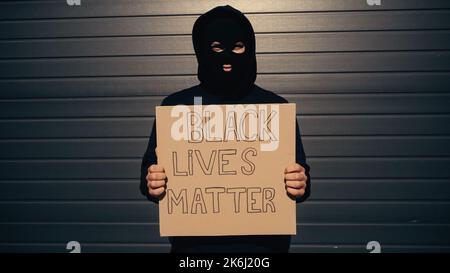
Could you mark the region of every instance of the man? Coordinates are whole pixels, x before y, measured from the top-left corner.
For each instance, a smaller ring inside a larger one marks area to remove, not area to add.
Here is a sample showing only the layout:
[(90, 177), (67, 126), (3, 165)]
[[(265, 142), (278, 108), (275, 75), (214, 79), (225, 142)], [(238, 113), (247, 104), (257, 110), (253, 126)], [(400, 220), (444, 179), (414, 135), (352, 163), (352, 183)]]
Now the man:
[[(229, 6), (220, 6), (209, 11), (198, 18), (194, 24), (192, 36), (194, 48), (198, 63), (198, 77), (200, 84), (170, 95), (163, 100), (162, 105), (176, 105), (181, 104), (192, 105), (196, 96), (202, 96), (202, 104), (249, 104), (272, 103), (288, 103), (285, 99), (269, 91), (263, 89), (255, 85), (257, 67), (255, 49), (255, 37), (253, 29), (248, 19), (239, 11)], [(259, 236), (177, 237), (168, 238), (172, 245), (171, 252), (288, 252), (290, 243), (290, 235)], [(141, 191), (149, 200), (157, 202), (165, 191), (167, 181), (164, 166), (157, 165), (156, 144), (156, 129), (154, 123), (146, 152), (143, 158), (141, 169)], [(303, 148), (298, 123), (296, 133), (296, 163), (286, 167), (284, 176), (287, 193), (298, 202), (306, 200), (310, 194), (310, 185), (309, 168)]]

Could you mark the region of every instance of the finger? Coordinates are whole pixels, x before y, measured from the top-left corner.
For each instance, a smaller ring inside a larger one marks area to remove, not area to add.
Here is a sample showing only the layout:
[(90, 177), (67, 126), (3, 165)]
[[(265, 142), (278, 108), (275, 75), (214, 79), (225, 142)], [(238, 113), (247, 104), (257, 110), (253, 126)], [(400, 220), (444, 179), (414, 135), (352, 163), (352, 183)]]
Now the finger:
[(166, 185), (166, 181), (164, 180), (153, 180), (148, 183), (150, 188), (155, 189), (162, 187), (164, 187)]
[(151, 178), (148, 180), (165, 180), (166, 178), (166, 174), (162, 172), (153, 172), (149, 174), (149, 178)]
[(299, 181), (296, 180), (292, 181), (286, 181), (286, 186), (292, 188), (297, 189), (301, 189), (306, 187), (306, 183), (302, 181)]
[(288, 186), (287, 191), (288, 193), (295, 197), (303, 196), (305, 192), (305, 190), (303, 189), (299, 189), (289, 188)]
[(148, 168), (149, 173), (150, 172), (163, 172), (165, 171), (163, 167), (163, 166), (155, 164), (154, 164), (152, 165)]
[(285, 169), (285, 173), (300, 172), (305, 170), (304, 167), (297, 163), (293, 163), (295, 164), (290, 165)]
[(155, 189), (151, 189), (150, 187), (149, 191), (150, 195), (155, 196), (153, 197), (158, 197), (163, 194), (163, 193), (165, 190), (165, 188), (163, 187), (162, 187)]
[(296, 172), (292, 173), (289, 173), (285, 174), (285, 180), (291, 180), (306, 181), (306, 175), (303, 173)]

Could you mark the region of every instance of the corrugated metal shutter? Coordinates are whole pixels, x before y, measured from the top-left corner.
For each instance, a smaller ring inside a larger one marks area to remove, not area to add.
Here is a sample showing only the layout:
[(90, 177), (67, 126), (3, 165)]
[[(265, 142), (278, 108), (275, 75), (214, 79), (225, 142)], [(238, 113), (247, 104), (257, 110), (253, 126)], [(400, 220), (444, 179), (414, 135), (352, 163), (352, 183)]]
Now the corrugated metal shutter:
[(310, 200), (298, 206), (299, 235), (293, 239), (292, 251), (366, 251), (368, 241), (380, 241), (383, 251), (450, 251), (450, 2), (443, 0), (402, 0), (382, 1), (381, 6), (368, 6), (365, 0), (243, 1), (81, 1), (81, 6), (69, 6), (63, 1), (19, 1), (0, 4), (0, 245), (0, 251), (47, 251), (66, 252), (66, 243), (73, 240), (81, 242), (83, 252), (106, 251), (134, 251), (163, 252), (169, 249), (168, 240), (159, 237), (157, 207), (145, 200), (138, 191), (140, 162), (154, 117), (154, 108), (164, 96), (196, 83), (196, 63), (190, 35), (193, 22), (202, 13), (217, 5), (230, 4), (246, 13), (257, 31), (258, 84), (298, 104), (300, 125), (313, 179), (313, 192)]

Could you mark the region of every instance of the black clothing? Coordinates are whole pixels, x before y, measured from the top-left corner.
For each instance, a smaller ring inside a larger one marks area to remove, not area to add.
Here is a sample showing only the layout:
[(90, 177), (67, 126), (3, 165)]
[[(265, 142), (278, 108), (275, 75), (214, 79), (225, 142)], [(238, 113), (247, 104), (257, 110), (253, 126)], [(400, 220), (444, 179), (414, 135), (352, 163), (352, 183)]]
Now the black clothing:
[[(272, 103), (288, 103), (285, 99), (269, 91), (263, 89), (255, 85), (256, 73), (255, 38), (253, 29), (247, 18), (239, 11), (229, 6), (221, 6), (213, 9), (199, 17), (194, 25), (192, 37), (194, 47), (198, 62), (198, 77), (200, 84), (172, 94), (164, 99), (161, 105), (172, 106), (180, 104), (194, 105), (194, 97), (202, 96), (202, 105), (215, 104), (249, 104)], [(291, 236), (287, 235), (261, 236), (218, 236), (196, 237), (169, 237), (172, 246), (172, 252), (288, 252)], [(148, 192), (146, 177), (149, 166), (158, 162), (155, 153), (156, 143), (156, 127), (154, 122), (147, 149), (142, 160), (140, 189), (143, 195), (153, 202), (158, 202), (157, 198), (152, 197)], [(297, 122), (296, 135), (296, 162), (303, 166), (308, 177), (306, 192), (301, 198), (297, 198), (297, 202), (303, 201), (309, 197), (310, 191), (309, 169), (301, 140), (299, 127)], [(245, 46), (245, 52), (239, 54), (232, 51), (236, 42), (242, 42)], [(223, 52), (215, 52), (210, 48), (213, 41), (220, 42)], [(232, 70), (227, 72), (223, 71), (223, 64), (232, 64)]]
[[(272, 235), (270, 236), (233, 236), (203, 237), (170, 237), (169, 239), (172, 244), (172, 252), (233, 252), (237, 251), (242, 252), (287, 252), (290, 244), (290, 235)], [(199, 85), (192, 87), (170, 95), (164, 99), (161, 105), (166, 106), (172, 106), (180, 104), (189, 105), (194, 105), (194, 97), (202, 96), (202, 105), (215, 104), (249, 104), (272, 103), (287, 103), (287, 100), (269, 91), (263, 89), (256, 85), (246, 96), (239, 99), (226, 99), (219, 97), (207, 92)], [(153, 164), (157, 164), (155, 149), (157, 145), (156, 140), (156, 126), (154, 122), (147, 149), (143, 157), (141, 168), (141, 179), (140, 188), (143, 195), (153, 202), (158, 202), (159, 200), (149, 195), (147, 185), (146, 177), (148, 167)], [(296, 131), (296, 162), (300, 164), (305, 168), (305, 172), (308, 177), (306, 192), (302, 197), (295, 200), (300, 203), (309, 197), (311, 189), (311, 185), (309, 172), (310, 168), (306, 161), (306, 158), (301, 139), (299, 127), (297, 122)]]

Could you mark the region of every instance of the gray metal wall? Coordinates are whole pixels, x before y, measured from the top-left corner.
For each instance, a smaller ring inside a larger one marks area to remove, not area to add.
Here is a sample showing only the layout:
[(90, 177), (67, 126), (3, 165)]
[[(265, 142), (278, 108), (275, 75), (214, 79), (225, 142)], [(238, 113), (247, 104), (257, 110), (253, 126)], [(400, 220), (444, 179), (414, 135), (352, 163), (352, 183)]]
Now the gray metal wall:
[(93, 1), (81, 0), (81, 6), (69, 6), (62, 1), (16, 1), (0, 3), (0, 251), (47, 251), (64, 252), (68, 241), (80, 241), (83, 252), (106, 251), (135, 251), (164, 252), (169, 250), (168, 240), (159, 237), (157, 207), (143, 198), (138, 191), (140, 159), (146, 147), (155, 108), (164, 96), (196, 83), (196, 65), (190, 34), (193, 22), (202, 13), (219, 4), (229, 3), (247, 14), (257, 32), (258, 84), (297, 103), (299, 121), (313, 179), (313, 192), (310, 200), (298, 206), (298, 236), (293, 239), (292, 251), (366, 251), (366, 243), (373, 240), (381, 242), (382, 251), (450, 251), (450, 0), (382, 0), (382, 6), (368, 6), (365, 0), (243, 1)]

